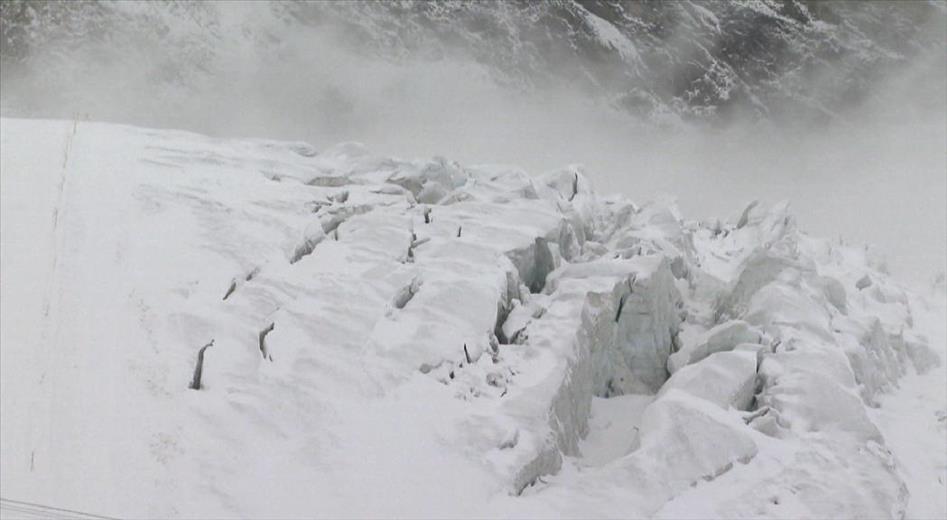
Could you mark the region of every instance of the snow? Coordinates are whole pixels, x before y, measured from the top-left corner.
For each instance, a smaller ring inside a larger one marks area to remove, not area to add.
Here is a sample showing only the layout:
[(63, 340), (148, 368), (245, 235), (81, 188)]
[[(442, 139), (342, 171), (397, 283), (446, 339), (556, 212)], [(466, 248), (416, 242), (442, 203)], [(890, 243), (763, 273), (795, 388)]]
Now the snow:
[(643, 64), (640, 54), (634, 43), (614, 25), (608, 21), (579, 6), (586, 22), (594, 35), (598, 38), (603, 45), (616, 51), (622, 59), (634, 65), (635, 70), (639, 71)]
[(674, 373), (688, 365), (699, 361), (712, 354), (731, 350), (739, 344), (752, 343), (760, 343), (764, 341), (762, 334), (745, 322), (740, 320), (731, 320), (716, 326), (708, 331), (701, 337), (672, 355), (669, 360), (668, 365), (669, 372)]
[[(947, 419), (947, 371), (943, 362), (936, 367), (922, 374), (910, 373), (901, 380), (900, 389), (881, 398), (879, 407), (873, 410), (873, 417), (893, 452), (912, 497), (907, 506), (907, 518), (947, 518)], [(941, 292), (927, 301), (914, 300), (915, 318), (919, 327), (931, 335), (931, 346), (939, 346), (938, 357), (943, 360), (947, 351), (947, 323), (944, 319), (947, 300)]]
[(725, 409), (731, 407), (742, 410), (747, 410), (752, 403), (756, 388), (757, 368), (757, 356), (756, 352), (735, 351), (715, 353), (699, 363), (686, 366), (676, 372), (661, 389), (659, 395), (672, 390), (679, 390), (714, 403)]
[(590, 465), (599, 466), (626, 455), (638, 447), (641, 416), (646, 407), (654, 400), (653, 395), (629, 394), (608, 398), (593, 397), (589, 422), (589, 434), (579, 443), (583, 462)]
[[(947, 474), (944, 295), (918, 295), (888, 278), (870, 252), (810, 237), (796, 227), (787, 205), (751, 205), (729, 224), (686, 221), (669, 199), (638, 205), (620, 197), (600, 197), (581, 168), (573, 165), (538, 177), (501, 165), (464, 166), (443, 158), (409, 160), (380, 157), (354, 142), (319, 151), (303, 143), (214, 139), (194, 134), (103, 123), (1, 119), (0, 382), (0, 475), (3, 497), (119, 517), (701, 517), (944, 517)], [(214, 341), (204, 352), (200, 390), (190, 388), (200, 348)]]

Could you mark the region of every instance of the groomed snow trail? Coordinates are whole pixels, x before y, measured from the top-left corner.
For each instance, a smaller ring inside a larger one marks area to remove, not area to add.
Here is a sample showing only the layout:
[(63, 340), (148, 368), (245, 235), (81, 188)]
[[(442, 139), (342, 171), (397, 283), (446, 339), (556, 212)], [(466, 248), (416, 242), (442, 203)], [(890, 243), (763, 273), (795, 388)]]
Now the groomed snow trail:
[[(115, 517), (733, 517), (942, 516), (944, 458), (926, 453), (943, 447), (944, 367), (943, 302), (916, 297), (889, 278), (866, 250), (816, 239), (797, 229), (787, 206), (751, 205), (725, 222), (687, 221), (665, 200), (639, 206), (623, 198), (598, 196), (579, 167), (569, 167), (537, 177), (500, 165), (463, 166), (442, 158), (409, 161), (375, 156), (354, 142), (317, 152), (304, 143), (214, 139), (189, 133), (94, 123), (1, 119), (0, 123), (2, 199), (0, 479), (4, 498)], [(200, 390), (190, 389), (201, 346), (204, 350)]]

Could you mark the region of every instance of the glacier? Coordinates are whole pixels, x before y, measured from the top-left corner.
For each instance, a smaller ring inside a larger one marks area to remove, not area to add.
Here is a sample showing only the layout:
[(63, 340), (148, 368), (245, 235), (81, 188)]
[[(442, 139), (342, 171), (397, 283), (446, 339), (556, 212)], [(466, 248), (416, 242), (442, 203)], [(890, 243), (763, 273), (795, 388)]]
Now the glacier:
[(810, 236), (797, 226), (788, 204), (750, 204), (723, 221), (686, 220), (670, 199), (640, 203), (595, 192), (591, 175), (575, 164), (537, 176), (507, 165), (462, 165), (443, 157), (410, 160), (377, 156), (356, 142), (318, 150), (307, 144), (256, 139), (217, 139), (187, 132), (89, 122), (2, 118), (0, 124), (2, 203), (0, 477), (3, 497), (119, 517), (600, 517), (707, 518), (944, 517), (946, 464), (945, 293), (922, 294), (897, 283), (868, 249)]

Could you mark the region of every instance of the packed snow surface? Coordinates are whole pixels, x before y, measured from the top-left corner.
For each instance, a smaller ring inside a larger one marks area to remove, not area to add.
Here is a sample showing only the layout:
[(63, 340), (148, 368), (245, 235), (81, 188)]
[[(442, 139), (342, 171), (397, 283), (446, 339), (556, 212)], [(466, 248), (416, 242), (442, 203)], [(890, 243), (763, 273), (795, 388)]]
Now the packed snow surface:
[(689, 517), (947, 517), (947, 393), (943, 360), (945, 296), (912, 294), (888, 277), (865, 249), (810, 237), (797, 228), (786, 204), (750, 205), (726, 222), (688, 221), (668, 202), (633, 203), (625, 198), (598, 196), (578, 166), (532, 177), (513, 167), (377, 157), (354, 142), (319, 151), (303, 143), (212, 139), (201, 135), (95, 123), (2, 119), (2, 290), (0, 471), (2, 497), (116, 517)]

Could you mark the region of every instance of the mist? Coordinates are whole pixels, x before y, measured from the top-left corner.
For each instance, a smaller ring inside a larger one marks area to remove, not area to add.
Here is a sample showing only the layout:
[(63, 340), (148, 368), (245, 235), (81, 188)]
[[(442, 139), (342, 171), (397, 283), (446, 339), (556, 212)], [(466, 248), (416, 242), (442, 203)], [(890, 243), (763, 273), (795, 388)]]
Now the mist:
[[(823, 119), (735, 115), (722, 122), (690, 121), (672, 114), (644, 119), (620, 108), (607, 96), (590, 95), (588, 87), (565, 81), (523, 86), (500, 81), (488, 67), (461, 54), (423, 48), (392, 59), (354, 49), (343, 29), (324, 25), (313, 27), (284, 24), (256, 4), (221, 4), (211, 29), (199, 20), (170, 15), (165, 31), (110, 31), (107, 38), (91, 36), (73, 45), (34, 48), (28, 64), (3, 66), (1, 104), (4, 116), (84, 119), (190, 130), (222, 137), (259, 137), (308, 141), (319, 149), (344, 141), (360, 141), (377, 154), (404, 157), (444, 156), (464, 164), (499, 163), (517, 165), (534, 174), (576, 163), (582, 164), (600, 194), (621, 193), (641, 202), (667, 193), (676, 198), (686, 218), (733, 217), (752, 199), (770, 203), (789, 199), (802, 228), (813, 234), (877, 246), (893, 272), (912, 283), (925, 283), (946, 267), (947, 245), (947, 31), (943, 24), (931, 24), (941, 45), (918, 54), (909, 65), (875, 80), (868, 97)], [(838, 77), (813, 79), (812, 89), (837, 81)], [(151, 13), (146, 5), (126, 7), (131, 14)], [(181, 46), (167, 46), (169, 32)], [(575, 66), (563, 59), (562, 68)]]

